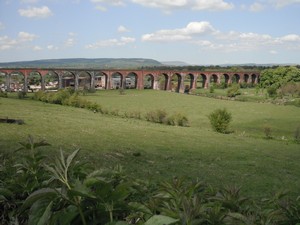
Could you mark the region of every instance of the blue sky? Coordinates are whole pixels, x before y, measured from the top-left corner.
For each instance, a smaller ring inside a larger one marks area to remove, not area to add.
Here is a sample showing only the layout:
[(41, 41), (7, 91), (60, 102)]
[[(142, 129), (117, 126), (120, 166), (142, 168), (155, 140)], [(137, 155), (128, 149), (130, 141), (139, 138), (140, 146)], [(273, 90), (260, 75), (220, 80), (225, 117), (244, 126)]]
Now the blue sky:
[(173, 0), (0, 0), (0, 62), (64, 58), (150, 58), (162, 61), (182, 61), (192, 64), (257, 63), (300, 63), (300, 0)]

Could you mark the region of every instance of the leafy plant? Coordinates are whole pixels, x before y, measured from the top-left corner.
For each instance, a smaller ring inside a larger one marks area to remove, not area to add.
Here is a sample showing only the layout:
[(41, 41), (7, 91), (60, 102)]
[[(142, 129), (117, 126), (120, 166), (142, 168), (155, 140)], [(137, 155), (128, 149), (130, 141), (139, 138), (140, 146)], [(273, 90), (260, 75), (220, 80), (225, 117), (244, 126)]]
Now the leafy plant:
[(236, 97), (237, 95), (241, 95), (240, 88), (239, 84), (233, 84), (227, 91), (227, 97)]
[(215, 131), (221, 133), (228, 133), (229, 131), (229, 125), (232, 119), (232, 115), (224, 108), (225, 109), (217, 109), (210, 114), (209, 115), (208, 117), (210, 121), (211, 125), (214, 130)]
[(294, 133), (294, 138), (296, 143), (300, 143), (300, 124), (296, 129)]
[(263, 129), (265, 136), (266, 139), (272, 139), (272, 127), (268, 125), (265, 125), (263, 128)]

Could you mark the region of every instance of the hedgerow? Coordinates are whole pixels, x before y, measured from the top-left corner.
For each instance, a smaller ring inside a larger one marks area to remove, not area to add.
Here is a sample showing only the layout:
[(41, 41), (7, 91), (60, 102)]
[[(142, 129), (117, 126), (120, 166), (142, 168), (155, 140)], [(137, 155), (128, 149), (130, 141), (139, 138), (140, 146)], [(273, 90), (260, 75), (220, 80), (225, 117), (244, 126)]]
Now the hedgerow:
[(165, 110), (159, 109), (152, 111), (148, 111), (143, 117), (141, 112), (138, 111), (121, 113), (118, 109), (105, 109), (100, 105), (96, 103), (92, 102), (86, 100), (80, 96), (82, 93), (78, 91), (74, 91), (73, 89), (68, 88), (66, 89), (62, 89), (55, 92), (47, 92), (39, 91), (34, 94), (33, 99), (36, 100), (48, 103), (75, 107), (80, 108), (84, 108), (92, 111), (96, 113), (97, 112), (108, 115), (129, 118), (140, 119), (140, 120), (144, 119), (151, 122), (158, 123), (175, 126), (182, 126), (186, 127), (190, 125), (187, 117), (180, 113), (176, 113), (172, 115), (168, 115), (168, 114)]

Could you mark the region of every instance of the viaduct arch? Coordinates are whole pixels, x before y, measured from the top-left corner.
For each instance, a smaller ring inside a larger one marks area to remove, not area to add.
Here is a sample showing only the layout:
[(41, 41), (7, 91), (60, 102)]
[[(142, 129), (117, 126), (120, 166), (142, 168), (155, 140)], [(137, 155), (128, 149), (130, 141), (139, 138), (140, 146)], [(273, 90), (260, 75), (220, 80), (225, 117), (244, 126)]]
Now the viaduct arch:
[(59, 89), (67, 87), (71, 87), (76, 90), (83, 89), (95, 89), (99, 88), (106, 89), (116, 89), (120, 88), (129, 89), (141, 89), (172, 90), (176, 92), (183, 93), (187, 90), (192, 90), (198, 88), (208, 88), (212, 84), (222, 84), (240, 83), (256, 84), (259, 82), (260, 72), (254, 72), (245, 71), (237, 72), (207, 71), (190, 71), (156, 70), (120, 70), (68, 69), (52, 68), (54, 69), (32, 68), (0, 68), (0, 87), (8, 91), (22, 91), (29, 92), (34, 79), (37, 89), (44, 90), (55, 89)]

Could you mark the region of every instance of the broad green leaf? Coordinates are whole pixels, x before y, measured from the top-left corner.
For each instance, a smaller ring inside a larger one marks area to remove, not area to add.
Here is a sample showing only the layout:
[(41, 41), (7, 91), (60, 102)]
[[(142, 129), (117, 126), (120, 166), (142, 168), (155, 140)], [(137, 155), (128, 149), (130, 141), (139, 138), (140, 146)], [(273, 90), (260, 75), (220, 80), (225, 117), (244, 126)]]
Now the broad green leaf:
[(66, 168), (68, 168), (72, 162), (73, 160), (76, 156), (80, 149), (76, 149), (78, 150), (75, 150), (72, 154), (67, 157), (66, 164)]
[(39, 199), (38, 201), (34, 202), (30, 209), (29, 213), (29, 217), (28, 224), (33, 225), (44, 225), (48, 224), (50, 218), (52, 213), (51, 210), (53, 202), (49, 199)]
[(57, 196), (57, 192), (53, 189), (47, 188), (42, 188), (44, 189), (40, 189), (34, 192), (30, 195), (27, 198), (24, 202), (21, 208), (21, 212), (22, 211), (33, 205), (38, 200), (47, 198), (52, 199), (56, 197)]
[(95, 196), (91, 193), (90, 189), (83, 184), (78, 180), (76, 180), (74, 185), (72, 189), (68, 191), (68, 195), (70, 195), (72, 197), (79, 196), (89, 198), (95, 198)]
[(141, 212), (146, 213), (144, 214), (149, 214), (151, 215), (152, 213), (150, 209), (144, 205), (140, 203), (136, 202), (132, 202), (130, 203), (129, 204), (130, 208), (134, 210), (134, 211)]
[(246, 221), (246, 217), (243, 215), (239, 213), (228, 213), (228, 217), (229, 216), (235, 219), (242, 221)]
[(74, 206), (68, 206), (68, 207), (64, 209), (53, 213), (51, 219), (51, 224), (68, 225), (72, 224), (72, 222), (78, 215), (78, 211), (76, 207)]
[(144, 225), (171, 225), (176, 223), (180, 220), (172, 218), (167, 216), (161, 215), (155, 215), (153, 216), (147, 221), (146, 222)]
[(13, 191), (12, 193), (9, 189), (5, 188), (0, 188), (0, 196), (2, 196), (6, 198), (14, 196), (13, 195)]
[(45, 210), (42, 216), (41, 217), (38, 221), (37, 225), (46, 225), (48, 222), (49, 218), (50, 218), (52, 213), (51, 210), (53, 203), (52, 201), (51, 201)]

